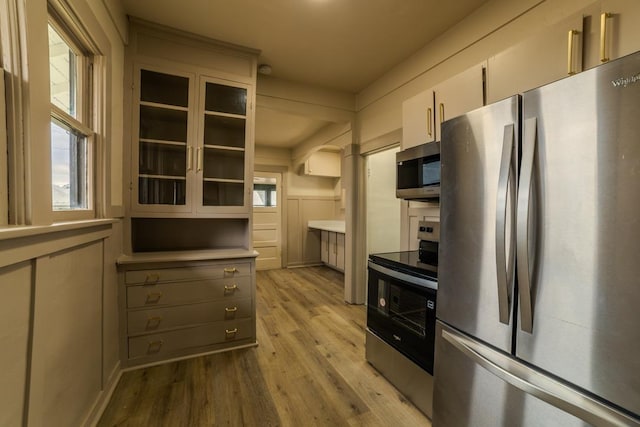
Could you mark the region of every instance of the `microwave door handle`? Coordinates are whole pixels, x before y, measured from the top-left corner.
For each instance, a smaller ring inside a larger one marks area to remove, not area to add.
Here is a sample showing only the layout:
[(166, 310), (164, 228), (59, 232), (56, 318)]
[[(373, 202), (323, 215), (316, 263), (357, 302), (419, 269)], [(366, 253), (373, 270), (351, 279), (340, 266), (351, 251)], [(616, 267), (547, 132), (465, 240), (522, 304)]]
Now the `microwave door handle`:
[(521, 330), (532, 334), (533, 328), (533, 315), (531, 273), (529, 250), (530, 234), (529, 236), (530, 206), (532, 194), (532, 184), (534, 164), (534, 157), (537, 139), (537, 118), (528, 118), (524, 122), (522, 165), (517, 203), (517, 251), (518, 279), (520, 300)]
[[(497, 197), (496, 222), (496, 263), (499, 311), (499, 322), (509, 325), (509, 316), (511, 295), (509, 295), (509, 289), (513, 279), (513, 257), (514, 245), (510, 244), (508, 256), (506, 244), (508, 217), (512, 218), (509, 224), (513, 227), (513, 203), (509, 203), (511, 192), (511, 201), (513, 197), (514, 183), (512, 183), (513, 177), (512, 157), (514, 140), (514, 124), (504, 126), (504, 131), (502, 143), (502, 151), (499, 174)], [(513, 236), (512, 232), (508, 235)]]

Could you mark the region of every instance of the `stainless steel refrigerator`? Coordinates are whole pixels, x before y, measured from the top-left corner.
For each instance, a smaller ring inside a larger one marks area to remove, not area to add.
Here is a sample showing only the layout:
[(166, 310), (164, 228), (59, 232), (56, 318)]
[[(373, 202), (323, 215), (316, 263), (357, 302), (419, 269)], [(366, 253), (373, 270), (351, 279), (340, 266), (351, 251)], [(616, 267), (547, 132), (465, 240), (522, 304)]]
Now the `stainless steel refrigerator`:
[(433, 426), (440, 427), (640, 425), (640, 52), (446, 121), (442, 127), (441, 156), (441, 235), (439, 257)]

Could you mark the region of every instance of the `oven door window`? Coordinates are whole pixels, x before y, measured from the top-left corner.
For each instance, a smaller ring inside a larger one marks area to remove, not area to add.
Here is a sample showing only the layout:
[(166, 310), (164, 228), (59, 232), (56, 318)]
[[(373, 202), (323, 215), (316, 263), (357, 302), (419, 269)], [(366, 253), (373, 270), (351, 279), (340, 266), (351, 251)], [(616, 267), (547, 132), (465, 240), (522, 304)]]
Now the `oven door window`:
[(394, 322), (422, 337), (426, 337), (427, 309), (427, 300), (426, 296), (417, 293), (406, 287), (390, 285), (390, 293), (389, 318)]
[(367, 327), (387, 343), (394, 347), (429, 373), (433, 374), (434, 339), (435, 334), (436, 290), (416, 286), (396, 279), (369, 268), (369, 273), (367, 307)]

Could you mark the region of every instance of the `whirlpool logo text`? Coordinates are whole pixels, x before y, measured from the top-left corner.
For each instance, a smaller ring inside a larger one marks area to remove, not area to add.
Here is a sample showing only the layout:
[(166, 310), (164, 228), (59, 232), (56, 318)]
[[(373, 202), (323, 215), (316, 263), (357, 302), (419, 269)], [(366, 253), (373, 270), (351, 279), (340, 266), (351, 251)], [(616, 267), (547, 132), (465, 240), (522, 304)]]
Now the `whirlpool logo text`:
[(638, 73), (634, 75), (629, 77), (621, 77), (617, 79), (616, 79), (611, 82), (614, 87), (625, 87), (625, 89), (628, 85), (636, 83), (640, 81), (640, 73)]

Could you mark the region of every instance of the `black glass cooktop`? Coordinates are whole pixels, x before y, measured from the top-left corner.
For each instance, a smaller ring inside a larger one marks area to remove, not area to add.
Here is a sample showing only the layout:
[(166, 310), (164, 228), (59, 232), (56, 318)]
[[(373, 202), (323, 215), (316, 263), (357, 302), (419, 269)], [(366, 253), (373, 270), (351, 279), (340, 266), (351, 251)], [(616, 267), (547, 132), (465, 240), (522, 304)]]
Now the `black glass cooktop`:
[(374, 254), (370, 254), (369, 257), (375, 263), (391, 269), (399, 271), (419, 277), (424, 277), (433, 280), (437, 280), (437, 267), (421, 262), (419, 258), (418, 251), (408, 251)]

